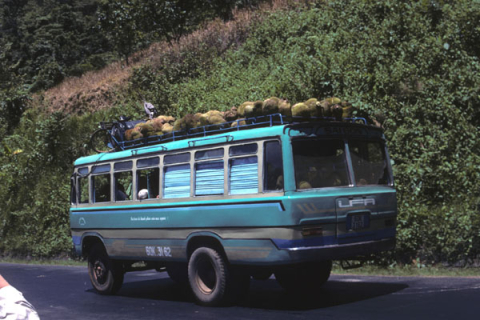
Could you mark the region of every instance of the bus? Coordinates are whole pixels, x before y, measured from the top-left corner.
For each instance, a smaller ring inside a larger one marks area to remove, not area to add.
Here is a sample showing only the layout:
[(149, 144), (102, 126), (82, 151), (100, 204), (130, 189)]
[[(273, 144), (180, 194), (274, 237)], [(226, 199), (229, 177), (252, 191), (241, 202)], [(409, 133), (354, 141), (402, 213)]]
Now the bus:
[(139, 146), (115, 152), (103, 153), (80, 158), (75, 161), (72, 182), (70, 218), (72, 238), (76, 253), (88, 260), (88, 271), (94, 289), (101, 294), (114, 294), (120, 289), (126, 272), (142, 269), (165, 270), (173, 281), (189, 285), (198, 304), (217, 306), (246, 293), (251, 279), (267, 279), (274, 275), (279, 284), (288, 291), (303, 292), (318, 290), (329, 279), (333, 260), (354, 260), (393, 249), (395, 245), (397, 208), (391, 163), (382, 129), (365, 123), (332, 121), (277, 123), (268, 125), (231, 129), (206, 135), (173, 140), (159, 144)]

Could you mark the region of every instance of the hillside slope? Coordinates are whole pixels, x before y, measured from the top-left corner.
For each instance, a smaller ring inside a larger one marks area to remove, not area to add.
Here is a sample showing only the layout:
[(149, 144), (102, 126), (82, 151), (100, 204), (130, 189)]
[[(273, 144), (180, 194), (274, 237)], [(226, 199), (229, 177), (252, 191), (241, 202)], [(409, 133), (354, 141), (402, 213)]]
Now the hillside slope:
[(103, 119), (113, 119), (121, 114), (141, 117), (140, 95), (153, 103), (164, 113), (179, 115), (212, 109), (224, 110), (247, 100), (263, 99), (273, 96), (287, 98), (293, 103), (315, 97), (337, 96), (350, 101), (364, 112), (383, 116), (395, 173), (399, 204), (399, 221), (398, 248), (393, 259), (404, 264), (418, 258), (431, 262), (450, 261), (468, 261), (480, 255), (480, 219), (478, 215), (480, 167), (480, 5), (467, 0), (435, 2), (419, 1), (376, 2), (333, 0), (306, 5), (287, 2), (274, 2), (279, 6), (254, 13), (242, 12), (230, 23), (215, 22), (171, 47), (158, 44), (136, 56), (136, 62), (127, 68), (115, 64), (104, 71), (69, 80), (36, 98), (36, 106), (25, 113), (15, 134), (4, 140), (6, 153), (0, 158), (2, 182), (0, 196), (2, 222), (0, 248), (4, 252), (46, 256), (68, 251), (68, 180), (74, 159), (90, 152), (84, 144), (96, 123)]

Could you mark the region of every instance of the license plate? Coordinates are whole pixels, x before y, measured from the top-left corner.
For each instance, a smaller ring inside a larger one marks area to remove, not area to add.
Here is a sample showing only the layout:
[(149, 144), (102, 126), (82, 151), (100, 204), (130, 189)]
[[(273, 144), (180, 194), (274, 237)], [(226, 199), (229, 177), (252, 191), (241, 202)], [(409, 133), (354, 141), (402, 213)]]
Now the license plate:
[(364, 229), (369, 227), (369, 215), (367, 214), (357, 214), (355, 215), (350, 215), (347, 219), (347, 230), (357, 230)]

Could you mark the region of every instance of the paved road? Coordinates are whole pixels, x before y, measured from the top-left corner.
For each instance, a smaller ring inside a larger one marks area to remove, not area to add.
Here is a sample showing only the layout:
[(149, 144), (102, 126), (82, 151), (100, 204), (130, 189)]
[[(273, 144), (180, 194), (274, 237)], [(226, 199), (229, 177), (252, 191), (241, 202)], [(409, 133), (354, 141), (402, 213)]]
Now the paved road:
[(0, 273), (13, 285), (23, 292), (25, 296), (37, 309), (43, 320), (66, 319), (78, 320), (83, 319), (143, 319), (263, 319), (403, 319), (480, 319), (480, 278), (432, 278), (410, 277), (386, 277), (333, 275), (327, 284), (319, 290), (317, 295), (307, 298), (294, 297), (289, 295), (281, 289), (274, 279), (263, 281), (252, 281), (250, 292), (246, 300), (235, 306), (219, 308), (207, 308), (196, 305), (188, 292), (174, 284), (165, 273), (149, 272), (135, 272), (126, 274), (124, 285), (117, 296), (101, 296), (95, 293), (90, 284), (86, 267), (35, 266), (12, 264), (0, 264)]

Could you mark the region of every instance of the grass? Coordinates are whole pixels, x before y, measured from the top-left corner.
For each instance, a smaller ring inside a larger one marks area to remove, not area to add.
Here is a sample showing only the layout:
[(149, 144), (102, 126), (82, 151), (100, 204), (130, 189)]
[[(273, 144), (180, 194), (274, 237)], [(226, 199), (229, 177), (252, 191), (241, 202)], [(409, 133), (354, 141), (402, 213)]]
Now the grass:
[(342, 275), (348, 274), (353, 275), (378, 276), (408, 276), (431, 277), (480, 277), (480, 268), (476, 267), (455, 267), (433, 266), (418, 267), (409, 265), (405, 266), (383, 267), (370, 265), (362, 266), (361, 268), (345, 270), (338, 264), (334, 264), (332, 273)]
[(88, 266), (86, 261), (70, 259), (71, 258), (49, 259), (31, 259), (9, 258), (0, 258), (0, 263), (20, 264), (35, 265), (46, 265), (69, 266)]

